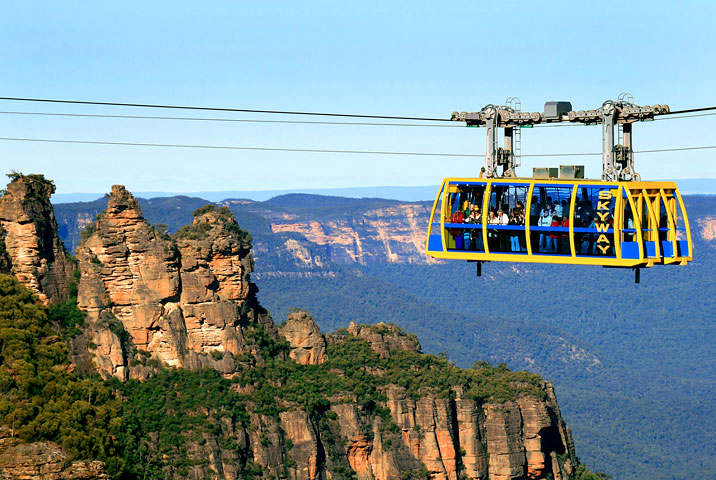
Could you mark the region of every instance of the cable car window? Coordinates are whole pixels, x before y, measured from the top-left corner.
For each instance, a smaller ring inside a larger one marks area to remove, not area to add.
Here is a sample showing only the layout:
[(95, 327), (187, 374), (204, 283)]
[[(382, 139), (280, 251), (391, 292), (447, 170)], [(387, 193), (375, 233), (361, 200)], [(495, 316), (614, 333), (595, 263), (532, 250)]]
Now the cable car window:
[(436, 204), (435, 205), (435, 209), (433, 213), (431, 229), (431, 234), (439, 234), (439, 226), (441, 219), (441, 215), (443, 200), (443, 186), (441, 189), (438, 195)]
[(632, 210), (631, 204), (625, 196), (622, 209), (621, 242), (634, 242), (636, 239), (635, 219), (635, 214)]
[(469, 187), (467, 196), (468, 204), (465, 221), (471, 227), (466, 230), (465, 237), (466, 249), (472, 251), (477, 251), (484, 252), (484, 245), (482, 231), (483, 217), (482, 213), (485, 185), (477, 185)]
[[(575, 203), (574, 230), (576, 256), (600, 256), (615, 257), (615, 227), (614, 222), (615, 216), (616, 196), (619, 191), (619, 187), (609, 186), (584, 186), (579, 189)], [(632, 231), (626, 230), (625, 235), (634, 234), (632, 219), (631, 224), (625, 216), (625, 226), (632, 224)]]
[(675, 236), (676, 240), (686, 240), (686, 229), (684, 224), (684, 220), (678, 201), (676, 193), (674, 190), (668, 190), (666, 194), (668, 205), (673, 217), (675, 226)]
[(516, 185), (492, 183), (487, 219), (488, 245), (491, 253), (526, 253), (525, 226), (525, 207), (527, 194), (529, 187), (525, 185)]
[(484, 247), (482, 239), (482, 205), (485, 188), (485, 184), (469, 185), (459, 185), (448, 195), (448, 205), (446, 223), (448, 249), (453, 250), (484, 251)]
[(661, 242), (663, 242), (672, 237), (669, 234), (670, 228), (669, 215), (667, 211), (665, 203), (662, 200), (660, 196), (657, 200), (659, 203), (659, 238)]
[[(530, 224), (532, 252), (536, 254), (570, 254), (569, 229), (569, 208), (573, 185), (555, 186), (535, 185), (530, 215), (532, 221), (533, 213), (538, 213), (536, 222)], [(535, 199), (538, 203), (538, 208), (534, 207)]]
[(658, 218), (655, 217), (655, 214), (653, 209), (654, 195), (644, 192), (643, 196), (642, 219), (643, 238), (654, 243), (658, 237)]

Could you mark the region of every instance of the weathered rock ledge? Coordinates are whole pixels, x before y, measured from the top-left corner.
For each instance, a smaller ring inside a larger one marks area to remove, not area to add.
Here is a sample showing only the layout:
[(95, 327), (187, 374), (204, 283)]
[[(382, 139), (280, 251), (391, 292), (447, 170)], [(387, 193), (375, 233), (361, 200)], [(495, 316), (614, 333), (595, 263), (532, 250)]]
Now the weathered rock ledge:
[(8, 186), (5, 194), (0, 197), (0, 271), (9, 271), (22, 283), (38, 295), (43, 302), (64, 300), (69, 296), (70, 286), (74, 265), (68, 260), (66, 251), (57, 233), (57, 225), (49, 198), (55, 190), (54, 184), (40, 175), (32, 175), (10, 174), (12, 180)]
[(29, 480), (33, 479), (56, 480), (109, 480), (110, 478), (105, 472), (105, 467), (102, 462), (85, 460), (71, 462), (58, 445), (50, 442), (44, 442), (24, 443), (11, 436), (11, 432), (5, 428), (0, 428), (0, 480)]

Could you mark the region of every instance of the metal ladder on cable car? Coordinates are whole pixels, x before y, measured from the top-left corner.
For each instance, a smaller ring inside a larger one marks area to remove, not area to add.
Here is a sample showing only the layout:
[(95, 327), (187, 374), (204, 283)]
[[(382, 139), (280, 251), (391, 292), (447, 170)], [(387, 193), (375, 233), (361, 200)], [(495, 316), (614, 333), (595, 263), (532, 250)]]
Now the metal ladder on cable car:
[[(618, 97), (618, 101), (624, 103), (633, 104), (634, 100), (632, 95), (628, 92), (621, 92)], [(617, 126), (617, 145), (624, 145), (624, 125), (620, 123)]]
[[(516, 125), (513, 129), (513, 148), (514, 168), (521, 166), (521, 127)], [(517, 97), (507, 97), (505, 103), (506, 106), (511, 108), (517, 112), (521, 112), (521, 100)]]

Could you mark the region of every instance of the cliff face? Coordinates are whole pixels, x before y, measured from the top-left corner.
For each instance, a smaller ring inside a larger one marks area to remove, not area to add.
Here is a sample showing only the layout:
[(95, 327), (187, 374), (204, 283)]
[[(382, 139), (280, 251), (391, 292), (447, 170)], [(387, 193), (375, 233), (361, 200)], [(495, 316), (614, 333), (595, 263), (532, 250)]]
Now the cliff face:
[(212, 207), (197, 211), (194, 222), (172, 237), (152, 226), (143, 218), (137, 201), (121, 186), (113, 186), (106, 209), (85, 232), (85, 239), (77, 249), (81, 278), (77, 304), (88, 313), (90, 343), (96, 345), (93, 358), (104, 376), (113, 375), (122, 379), (147, 375), (142, 363), (146, 357), (152, 357), (167, 365), (190, 368), (212, 366), (227, 374), (235, 369), (239, 354), (250, 350), (244, 338), (244, 326), (259, 322), (274, 336), (276, 331), (269, 317), (257, 306), (249, 276), (252, 266), (248, 240), (229, 212)]
[(702, 238), (707, 241), (712, 241), (716, 240), (716, 218), (712, 217), (704, 217), (706, 218), (698, 219), (697, 224)]
[[(439, 480), (508, 480), (569, 479), (576, 461), (571, 434), (562, 419), (550, 384), (543, 382), (538, 386), (539, 395), (520, 395), (516, 399), (480, 401), (469, 394), (468, 385), (453, 385), (448, 394), (426, 391), (418, 393), (388, 382), (380, 391), (385, 400), (378, 405), (355, 401), (355, 392), (343, 392), (340, 398), (333, 398), (324, 412), (310, 411), (287, 404), (275, 416), (252, 411), (247, 425), (235, 425), (230, 418), (221, 419), (217, 435), (208, 435), (191, 447), (192, 458), (198, 465), (193, 468), (191, 478), (241, 478), (236, 469), (249, 459), (262, 470), (262, 479), (275, 478), (318, 480), (322, 479), (395, 480), (408, 479)], [(394, 326), (384, 325), (379, 330), (385, 344), (400, 345), (406, 336)], [(327, 363), (342, 343), (359, 337), (349, 333), (329, 337)], [(240, 456), (222, 447), (230, 438), (240, 446)], [(351, 376), (348, 372), (329, 366), (333, 376)], [(385, 358), (414, 350), (390, 350)], [(359, 332), (374, 328), (365, 325), (353, 330)], [(389, 375), (390, 372), (373, 371), (372, 375)], [(365, 372), (374, 369), (366, 364)], [(376, 344), (370, 344), (377, 355)], [(321, 376), (316, 370), (312, 375)]]
[(8, 429), (0, 428), (0, 479), (27, 480), (41, 478), (45, 480), (110, 480), (109, 476), (105, 473), (103, 463), (96, 461), (71, 461), (58, 445), (48, 442), (24, 443), (13, 437)]
[(330, 261), (338, 264), (403, 263), (429, 263), (433, 260), (424, 255), (425, 237), (425, 224), (429, 215), (428, 205), (412, 204), (400, 204), (393, 206), (367, 210), (349, 218), (318, 220), (307, 215), (283, 214), (276, 212), (267, 212), (266, 217), (270, 224), (273, 233), (293, 233), (298, 234), (314, 245), (325, 247)]
[(0, 198), (0, 270), (10, 271), (21, 282), (37, 294), (43, 302), (66, 299), (69, 294), (69, 283), (74, 267), (67, 259), (66, 252), (57, 232), (57, 225), (49, 198), (55, 190), (54, 184), (40, 175), (24, 175), (16, 174), (7, 188), (7, 192)]
[(351, 199), (305, 195), (286, 195), (264, 202), (254, 202), (243, 200), (227, 200), (220, 203), (227, 206), (239, 217), (245, 217), (256, 225), (255, 255), (262, 275), (308, 274), (331, 268), (331, 265), (365, 265), (385, 263), (436, 263), (435, 259), (425, 256), (425, 227), (432, 204), (428, 202), (411, 203), (376, 199)]
[[(543, 381), (538, 387), (539, 395), (523, 395), (508, 401), (480, 401), (469, 394), (467, 385), (452, 385), (449, 395), (427, 391), (419, 394), (388, 382), (381, 390), (385, 400), (381, 405), (369, 407), (364, 403), (349, 400), (356, 392), (345, 392), (340, 400), (334, 398), (324, 415), (288, 406), (274, 417), (252, 412), (249, 425), (235, 435), (250, 453), (253, 461), (263, 468), (263, 478), (317, 479), (330, 478), (356, 478), (360, 480), (396, 480), (403, 479), (460, 480), (568, 479), (575, 461), (573, 444), (570, 432), (562, 420), (551, 385)], [(386, 359), (403, 351), (414, 352), (415, 345), (405, 343), (406, 335), (392, 325), (367, 326), (353, 326), (352, 332), (329, 337), (327, 362), (340, 345), (352, 338), (364, 339), (366, 332), (373, 329), (373, 340), (380, 336), (382, 340), (370, 344), (378, 357)], [(192, 478), (212, 477), (212, 472), (226, 472), (225, 456), (220, 449), (208, 457), (214, 459)], [(384, 350), (383, 345), (404, 345), (406, 350)], [(201, 447), (207, 456), (208, 444), (220, 444), (226, 440), (215, 439)], [(334, 375), (350, 374), (330, 367)], [(389, 375), (390, 372), (373, 371), (373, 375)], [(378, 414), (376, 408), (385, 408), (385, 414)], [(374, 369), (366, 364), (365, 370)]]

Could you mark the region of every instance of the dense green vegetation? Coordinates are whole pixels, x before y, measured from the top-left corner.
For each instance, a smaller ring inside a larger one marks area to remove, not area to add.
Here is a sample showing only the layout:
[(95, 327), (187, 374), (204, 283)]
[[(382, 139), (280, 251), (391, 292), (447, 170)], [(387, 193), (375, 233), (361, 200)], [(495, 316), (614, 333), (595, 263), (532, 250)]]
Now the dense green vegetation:
[(168, 476), (186, 478), (191, 467), (208, 463), (208, 458), (196, 454), (196, 447), (203, 445), (211, 438), (223, 451), (234, 452), (242, 478), (249, 479), (260, 473), (261, 469), (250, 460), (247, 450), (240, 445), (235, 430), (248, 427), (248, 416), (245, 403), (231, 388), (231, 382), (223, 378), (217, 371), (209, 369), (194, 371), (179, 369), (165, 369), (146, 381), (131, 380), (125, 384), (114, 383), (123, 400), (122, 407), (121, 431), (118, 436), (121, 447), (121, 463), (124, 467), (121, 476), (125, 478), (143, 478), (160, 479)]
[[(446, 397), (453, 394), (452, 387), (458, 385), (465, 386), (467, 396), (482, 402), (501, 402), (514, 399), (521, 395), (531, 395), (543, 399), (542, 381), (539, 376), (525, 372), (512, 372), (503, 365), (494, 367), (486, 363), (478, 363), (469, 369), (460, 369), (442, 357), (409, 351), (395, 351), (387, 358), (382, 358), (362, 339), (339, 332), (340, 340), (331, 345), (328, 361), (320, 365), (300, 365), (290, 360), (281, 360), (278, 356), (268, 357), (266, 363), (246, 368), (235, 380), (241, 384), (253, 386), (250, 393), (244, 395), (245, 399), (253, 404), (253, 409), (265, 415), (276, 416), (282, 409), (298, 406), (308, 412), (319, 412), (327, 407), (328, 400), (356, 402), (384, 415), (389, 413), (377, 405), (386, 400), (382, 388), (391, 384), (405, 388), (409, 396), (416, 398), (425, 394), (435, 394)], [(271, 378), (271, 382), (262, 381)]]
[[(2, 424), (8, 426), (13, 434), (26, 440), (47, 440), (58, 442), (71, 457), (107, 459), (112, 469), (122, 468), (114, 460), (120, 449), (115, 436), (121, 425), (120, 414), (121, 406), (112, 389), (98, 377), (81, 377), (72, 372), (69, 364), (67, 343), (63, 339), (63, 328), (50, 320), (47, 308), (38, 303), (37, 298), (10, 276), (0, 274), (0, 419)], [(68, 323), (74, 324), (79, 321), (77, 312), (73, 312)], [(52, 310), (55, 319), (65, 306)]]

